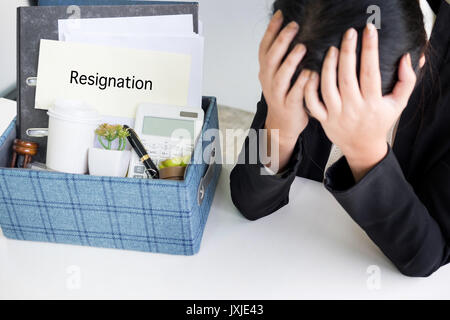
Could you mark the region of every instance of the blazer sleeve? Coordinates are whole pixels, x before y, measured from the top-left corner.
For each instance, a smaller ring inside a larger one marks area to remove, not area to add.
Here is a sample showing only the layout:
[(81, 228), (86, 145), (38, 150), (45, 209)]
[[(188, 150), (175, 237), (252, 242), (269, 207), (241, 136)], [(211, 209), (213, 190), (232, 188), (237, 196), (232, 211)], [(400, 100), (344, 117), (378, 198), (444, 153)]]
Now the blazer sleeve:
[[(289, 203), (289, 194), (290, 188), (295, 178), (298, 167), (301, 161), (302, 148), (301, 137), (298, 140), (294, 152), (287, 169), (280, 175), (269, 175), (261, 162), (259, 151), (259, 143), (260, 143), (258, 131), (264, 128), (267, 112), (267, 105), (263, 96), (257, 107), (257, 112), (250, 128), (257, 134), (250, 134), (246, 139), (236, 165), (232, 171), (230, 177), (230, 181), (231, 197), (234, 204), (243, 215), (245, 217), (250, 220), (256, 220), (271, 214)], [(249, 154), (256, 150), (256, 157)], [(249, 139), (251, 135), (254, 139)]]
[(450, 155), (443, 159), (423, 178), (418, 189), (414, 190), (405, 178), (401, 168), (392, 150), (390, 148), (387, 156), (365, 176), (362, 180), (355, 184), (351, 171), (344, 156), (326, 172), (325, 185), (341, 205), (403, 274), (408, 276), (425, 277), (430, 275), (443, 265), (449, 262), (449, 247), (448, 236), (450, 229)]

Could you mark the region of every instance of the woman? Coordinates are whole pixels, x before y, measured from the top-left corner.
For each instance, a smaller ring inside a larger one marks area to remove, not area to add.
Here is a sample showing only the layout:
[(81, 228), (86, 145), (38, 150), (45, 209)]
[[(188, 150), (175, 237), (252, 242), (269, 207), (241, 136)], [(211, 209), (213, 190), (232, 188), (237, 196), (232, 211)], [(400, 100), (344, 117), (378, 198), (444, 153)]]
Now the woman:
[[(246, 218), (255, 220), (271, 214), (287, 204), (291, 184), (296, 176), (323, 181), (327, 189), (403, 274), (410, 276), (428, 276), (450, 260), (450, 70), (449, 33), (450, 5), (443, 0), (429, 1), (438, 16), (428, 45), (418, 1), (406, 0), (376, 1), (277, 0), (274, 5), (275, 13), (260, 47), (260, 78), (264, 93), (251, 128), (266, 129), (275, 136), (278, 128), (279, 166), (270, 163), (266, 169), (258, 158), (258, 164), (248, 164), (249, 138), (245, 144), (240, 158), (247, 160), (233, 168), (230, 182), (233, 202)], [(378, 32), (370, 25), (366, 25), (368, 7), (375, 4), (381, 9), (381, 28)], [(272, 170), (273, 175), (261, 175), (261, 169)], [(261, 147), (270, 149), (270, 143), (259, 141)], [(426, 66), (424, 54), (430, 48)]]

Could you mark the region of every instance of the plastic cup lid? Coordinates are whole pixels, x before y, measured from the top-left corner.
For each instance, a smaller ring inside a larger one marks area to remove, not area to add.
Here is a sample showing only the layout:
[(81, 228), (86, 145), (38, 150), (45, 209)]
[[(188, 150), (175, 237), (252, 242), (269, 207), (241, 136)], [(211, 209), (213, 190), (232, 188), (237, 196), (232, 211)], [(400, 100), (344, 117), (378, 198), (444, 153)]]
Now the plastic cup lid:
[(54, 104), (49, 110), (48, 115), (52, 117), (68, 121), (81, 122), (97, 122), (101, 120), (100, 115), (94, 108), (87, 104), (83, 102), (74, 100), (57, 100)]

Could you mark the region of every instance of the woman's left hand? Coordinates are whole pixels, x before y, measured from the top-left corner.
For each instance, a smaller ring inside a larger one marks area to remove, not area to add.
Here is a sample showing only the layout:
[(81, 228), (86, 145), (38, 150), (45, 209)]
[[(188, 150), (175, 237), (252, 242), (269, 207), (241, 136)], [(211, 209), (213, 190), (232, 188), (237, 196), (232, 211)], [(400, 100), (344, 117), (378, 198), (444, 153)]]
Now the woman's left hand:
[[(324, 63), (320, 79), (318, 73), (313, 73), (305, 89), (305, 98), (308, 109), (313, 117), (320, 121), (325, 132), (330, 140), (341, 149), (347, 160), (356, 181), (360, 180), (377, 164), (386, 156), (388, 150), (387, 141), (387, 135), (405, 108), (414, 89), (416, 81), (416, 75), (412, 67), (410, 54), (406, 54), (401, 60), (398, 73), (399, 80), (391, 94), (383, 96), (378, 51), (378, 32), (372, 24), (368, 24), (364, 32), (363, 39), (359, 83), (356, 70), (357, 60), (356, 51), (358, 34), (355, 29), (347, 30), (341, 45), (341, 52), (335, 47), (330, 48)], [(318, 92), (319, 80), (321, 85), (321, 91), (324, 104), (320, 100)]]

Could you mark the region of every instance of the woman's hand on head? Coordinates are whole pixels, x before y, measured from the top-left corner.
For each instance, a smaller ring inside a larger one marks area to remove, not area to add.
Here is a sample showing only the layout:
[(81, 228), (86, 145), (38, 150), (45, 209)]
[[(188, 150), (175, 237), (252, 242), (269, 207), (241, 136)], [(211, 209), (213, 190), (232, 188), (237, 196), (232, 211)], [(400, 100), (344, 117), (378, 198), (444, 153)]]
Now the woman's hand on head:
[[(378, 163), (387, 155), (387, 135), (398, 119), (405, 108), (414, 89), (416, 81), (416, 75), (412, 67), (410, 54), (406, 54), (400, 61), (399, 72), (399, 80), (391, 94), (383, 97), (378, 48), (378, 33), (375, 27), (369, 24), (364, 31), (361, 58), (361, 64), (359, 82), (356, 70), (357, 61), (356, 50), (358, 33), (353, 29), (348, 30), (342, 41), (340, 53), (337, 48), (331, 47), (324, 62), (320, 79), (318, 73), (313, 73), (305, 89), (305, 100), (311, 115), (320, 121), (324, 130), (331, 141), (341, 149), (348, 162), (356, 181), (361, 179)], [(320, 101), (318, 91), (320, 81), (323, 102)]]
[[(287, 165), (294, 149), (299, 136), (306, 127), (308, 123), (308, 117), (303, 106), (304, 88), (309, 78), (310, 71), (303, 71), (291, 88), (291, 82), (298, 66), (306, 54), (306, 47), (302, 44), (297, 45), (283, 61), (286, 54), (299, 29), (298, 23), (292, 22), (280, 31), (283, 24), (283, 17), (281, 11), (277, 11), (273, 17), (268, 27), (260, 46), (259, 55), (260, 68), (259, 77), (268, 107), (266, 122), (265, 127), (271, 136), (272, 130), (279, 130), (279, 142), (279, 168), (282, 169)], [(268, 138), (268, 150), (271, 150), (270, 145), (271, 138)]]

